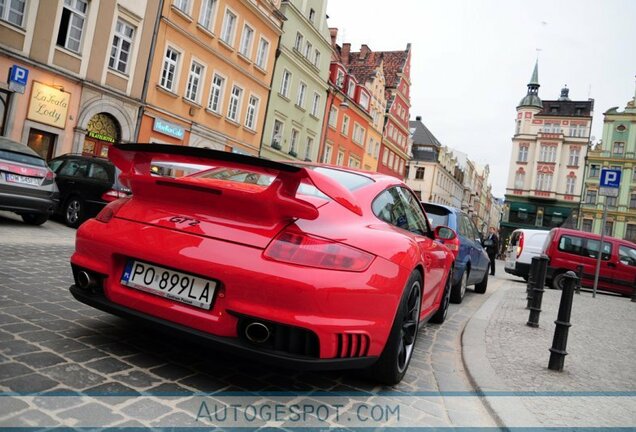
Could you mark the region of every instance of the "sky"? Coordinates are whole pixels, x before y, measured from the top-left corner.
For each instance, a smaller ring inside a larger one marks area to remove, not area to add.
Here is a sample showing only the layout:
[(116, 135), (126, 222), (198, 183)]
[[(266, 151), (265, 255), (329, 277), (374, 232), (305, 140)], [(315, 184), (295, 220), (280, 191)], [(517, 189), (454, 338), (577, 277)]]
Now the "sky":
[(490, 166), (490, 182), (495, 196), (503, 198), (507, 180), (517, 105), (525, 94), (535, 61), (539, 59), (539, 97), (545, 100), (557, 100), (562, 86), (568, 85), (571, 100), (595, 99), (592, 135), (598, 140), (602, 137), (603, 112), (618, 105), (622, 110), (636, 91), (636, 0), (462, 0), (390, 0), (327, 0), (328, 25), (339, 29), (338, 43), (349, 42), (356, 52), (364, 42), (373, 50), (403, 50), (410, 41), (412, 48), (411, 81), (411, 119), (420, 114), (423, 122), (443, 145), (465, 152), (473, 160)]

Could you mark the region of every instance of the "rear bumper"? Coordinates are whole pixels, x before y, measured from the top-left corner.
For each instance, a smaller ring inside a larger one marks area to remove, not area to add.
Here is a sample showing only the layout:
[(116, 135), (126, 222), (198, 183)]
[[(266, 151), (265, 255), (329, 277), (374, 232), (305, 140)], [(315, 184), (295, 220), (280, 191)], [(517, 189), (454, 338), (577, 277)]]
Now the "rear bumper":
[(522, 277), (528, 277), (530, 269), (530, 265), (525, 263), (516, 262), (515, 264), (515, 268), (510, 268), (506, 267), (505, 270), (506, 273)]
[(75, 299), (94, 308), (125, 318), (131, 319), (145, 324), (155, 329), (178, 334), (198, 343), (203, 343), (207, 346), (223, 349), (224, 351), (239, 355), (257, 359), (264, 362), (279, 366), (304, 370), (327, 370), (360, 369), (371, 365), (377, 361), (377, 356), (371, 356), (354, 358), (316, 359), (282, 354), (271, 350), (260, 349), (237, 338), (219, 336), (204, 332), (121, 306), (110, 301), (102, 293), (91, 293), (83, 290), (73, 284), (69, 290)]
[(52, 192), (16, 187), (5, 185), (0, 185), (0, 209), (21, 213), (53, 214), (59, 203), (59, 192)]

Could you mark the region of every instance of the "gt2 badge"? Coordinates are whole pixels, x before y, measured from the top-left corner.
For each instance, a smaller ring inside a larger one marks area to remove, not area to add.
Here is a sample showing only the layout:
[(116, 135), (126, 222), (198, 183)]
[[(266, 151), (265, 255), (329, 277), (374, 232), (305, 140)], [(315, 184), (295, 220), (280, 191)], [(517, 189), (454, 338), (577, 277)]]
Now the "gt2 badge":
[(175, 217), (170, 218), (169, 221), (177, 224), (181, 223), (185, 223), (189, 226), (195, 226), (201, 223), (200, 222), (200, 221), (195, 219), (184, 217), (175, 216)]

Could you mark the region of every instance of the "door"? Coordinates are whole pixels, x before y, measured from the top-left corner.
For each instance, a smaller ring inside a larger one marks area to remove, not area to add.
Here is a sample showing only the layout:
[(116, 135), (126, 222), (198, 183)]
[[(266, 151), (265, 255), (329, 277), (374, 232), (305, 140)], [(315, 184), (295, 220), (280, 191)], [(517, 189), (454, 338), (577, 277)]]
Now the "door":
[(474, 270), (470, 280), (478, 283), (482, 281), (484, 274), (488, 271), (488, 267), (490, 262), (486, 251), (482, 244), (482, 237), (475, 225), (468, 217), (467, 220), (473, 233), (473, 247), (471, 251), (471, 257)]
[(104, 207), (105, 203), (102, 197), (104, 193), (111, 189), (114, 181), (114, 168), (106, 164), (93, 161), (90, 163), (86, 180), (86, 186), (84, 190), (87, 212), (87, 216), (94, 216)]
[(614, 282), (616, 286), (620, 291), (620, 294), (631, 295), (636, 285), (636, 248), (628, 245), (621, 245), (618, 246), (618, 260), (614, 272)]

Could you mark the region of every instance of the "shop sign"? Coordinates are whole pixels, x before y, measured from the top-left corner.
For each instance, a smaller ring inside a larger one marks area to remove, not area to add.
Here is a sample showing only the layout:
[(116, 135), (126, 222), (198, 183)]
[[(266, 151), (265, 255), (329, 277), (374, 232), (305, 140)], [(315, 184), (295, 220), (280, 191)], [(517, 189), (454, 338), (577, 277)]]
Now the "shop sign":
[(13, 65), (10, 70), (9, 85), (9, 90), (19, 93), (24, 94), (28, 79), (29, 70), (25, 68), (15, 65)]
[(153, 125), (153, 130), (172, 137), (180, 139), (183, 139), (185, 133), (185, 129), (173, 123), (164, 120), (160, 118), (155, 118)]
[(99, 133), (91, 131), (89, 131), (87, 135), (92, 138), (98, 139), (106, 142), (115, 143), (115, 139), (112, 137)]
[(28, 119), (63, 129), (65, 127), (70, 99), (71, 94), (58, 88), (48, 86), (34, 80), (33, 83), (27, 116)]

